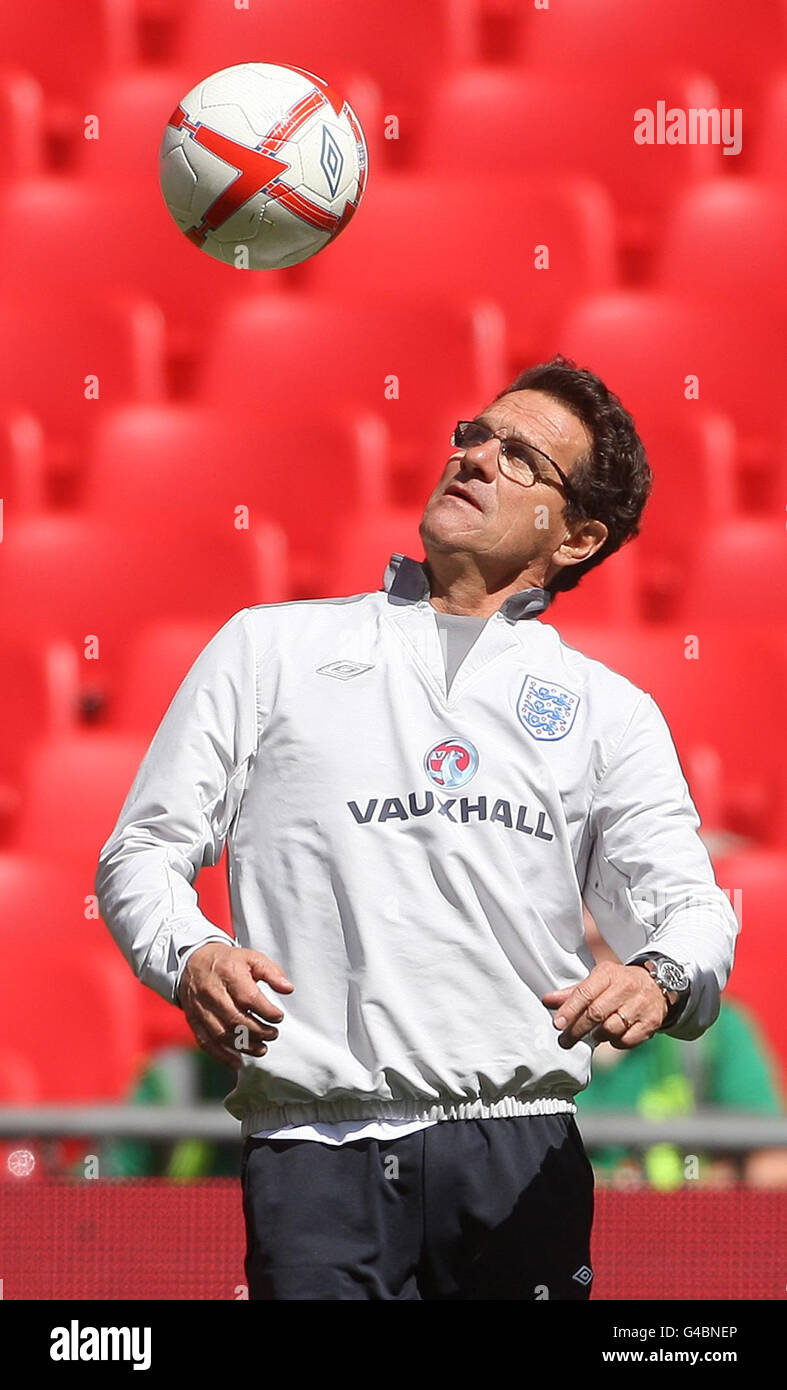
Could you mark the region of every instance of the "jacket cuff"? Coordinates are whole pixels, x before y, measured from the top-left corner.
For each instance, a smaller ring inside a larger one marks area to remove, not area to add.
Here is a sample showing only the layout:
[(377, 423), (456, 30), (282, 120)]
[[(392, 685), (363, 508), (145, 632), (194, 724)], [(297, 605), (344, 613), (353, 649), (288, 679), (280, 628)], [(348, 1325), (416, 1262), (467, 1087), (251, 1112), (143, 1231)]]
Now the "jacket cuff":
[(138, 974), (141, 981), (161, 995), (166, 1001), (180, 1007), (176, 992), (186, 963), (186, 954), (211, 941), (237, 947), (235, 939), (207, 919), (198, 910), (191, 914), (185, 915), (168, 922), (159, 929)]

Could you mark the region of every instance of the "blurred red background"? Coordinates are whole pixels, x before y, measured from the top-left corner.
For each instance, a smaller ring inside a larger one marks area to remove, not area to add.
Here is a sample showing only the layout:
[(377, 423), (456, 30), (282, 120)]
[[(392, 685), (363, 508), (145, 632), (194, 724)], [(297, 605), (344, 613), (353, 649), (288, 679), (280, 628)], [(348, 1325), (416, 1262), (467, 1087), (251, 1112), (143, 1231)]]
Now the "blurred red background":
[[(787, 876), (785, 777), (787, 419), (782, 388), (787, 303), (787, 50), (782, 9), (763, 0), (709, 7), (706, 0), (562, 0), (545, 9), (512, 0), (295, 0), (240, 9), (216, 0), (85, 0), (66, 15), (57, 0), (3, 9), (0, 39), (0, 208), (7, 246), (0, 270), (4, 365), (0, 382), (0, 660), (0, 928), (7, 967), (0, 1018), (0, 1101), (120, 1100), (160, 1045), (191, 1040), (182, 1015), (136, 983), (98, 918), (92, 893), (96, 862), (152, 733), (191, 661), (230, 614), (249, 604), (377, 590), (392, 550), (422, 558), (417, 520), (443, 466), (452, 422), (477, 411), (523, 367), (561, 350), (599, 373), (636, 416), (656, 479), (640, 539), (555, 602), (547, 615), (568, 641), (653, 693), (671, 726), (721, 883), (745, 923), (729, 992), (756, 1015), (783, 1077), (787, 1074), (787, 1024), (777, 968)], [(241, 61), (291, 62), (329, 77), (356, 105), (370, 145), (370, 178), (362, 209), (336, 244), (295, 270), (250, 273), (217, 264), (188, 244), (170, 220), (158, 189), (156, 155), (164, 123), (178, 97), (211, 71)], [(635, 109), (667, 106), (739, 109), (744, 137), (738, 155), (712, 144), (641, 147), (633, 139)], [(53, 1050), (19, 1026), (18, 981), (42, 948), (52, 963), (37, 997), (69, 1048)], [(206, 914), (230, 930), (224, 866), (202, 872), (197, 885)], [(250, 530), (235, 530), (233, 506), (250, 506)], [(86, 374), (99, 376), (99, 399), (84, 398)], [(386, 400), (383, 379), (396, 374), (400, 399)], [(99, 139), (84, 139), (86, 116), (98, 116)], [(536, 247), (549, 247), (549, 269), (537, 268)], [(697, 638), (699, 660), (685, 659), (687, 638)]]

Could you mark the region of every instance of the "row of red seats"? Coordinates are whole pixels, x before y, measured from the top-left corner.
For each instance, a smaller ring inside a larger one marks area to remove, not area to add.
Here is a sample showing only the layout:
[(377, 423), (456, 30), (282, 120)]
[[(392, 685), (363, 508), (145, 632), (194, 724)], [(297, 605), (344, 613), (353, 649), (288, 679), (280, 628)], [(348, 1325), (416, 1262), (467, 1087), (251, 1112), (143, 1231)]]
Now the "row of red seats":
[[(301, 597), (322, 597), (375, 590), (390, 553), (422, 554), (418, 528), (423, 509), (419, 507), (354, 510), (325, 524), (325, 538), (319, 549), (308, 554), (298, 583), (292, 576), (286, 535), (276, 523), (250, 509), (248, 526), (236, 527), (230, 515), (221, 523), (198, 514), (137, 516), (124, 523), (101, 518), (47, 516), (20, 522), (4, 539), (0, 556), (0, 605), (5, 636), (69, 640), (79, 652), (87, 701), (101, 704), (114, 688), (128, 635), (156, 617), (203, 618), (218, 623), (242, 606)], [(784, 622), (787, 600), (782, 582), (785, 539), (783, 522), (746, 520), (729, 522), (710, 533), (682, 569), (676, 556), (669, 603), (664, 598), (661, 572), (655, 575), (651, 600), (661, 620), (669, 616), (693, 631), (697, 623), (726, 621), (735, 637), (750, 621)], [(556, 601), (554, 610), (587, 621), (633, 622), (648, 614), (636, 545), (628, 545), (584, 578), (576, 592)]]
[[(746, 173), (779, 178), (787, 166), (787, 138), (784, 118), (787, 99), (787, 70), (778, 71), (770, 78), (754, 121), (747, 106), (740, 114), (739, 127), (715, 132), (716, 141), (694, 142), (646, 144), (635, 142), (635, 111), (680, 110), (722, 110), (722, 97), (711, 79), (700, 71), (673, 66), (646, 70), (627, 66), (611, 79), (608, 73), (477, 64), (437, 78), (430, 88), (429, 101), (413, 125), (391, 124), (377, 83), (365, 76), (349, 76), (341, 90), (360, 115), (373, 167), (410, 163), (425, 171), (486, 174), (497, 171), (581, 173), (606, 185), (626, 226), (643, 234), (683, 187), (700, 179)], [(67, 162), (92, 178), (132, 177), (155, 171), (157, 150), (172, 107), (204, 74), (191, 67), (173, 66), (125, 70), (107, 74), (88, 94)], [(6, 154), (0, 174), (1, 182), (43, 174), (48, 164), (47, 107), (43, 92), (28, 72), (0, 71), (0, 129)], [(98, 121), (85, 137), (85, 114)]]
[(450, 69), (490, 46), (483, 22), (487, 10), (509, 22), (497, 26), (495, 56), (505, 61), (525, 62), (533, 68), (580, 74), (591, 69), (604, 71), (611, 82), (627, 67), (665, 65), (708, 72), (720, 86), (725, 103), (738, 104), (756, 94), (767, 74), (787, 56), (784, 6), (769, 0), (734, 0), (720, 11), (701, 0), (669, 0), (655, 8), (646, 0), (561, 0), (543, 8), (513, 0), (489, 0), (476, 7), (468, 0), (403, 0), (394, 17), (381, 0), (341, 0), (329, 9), (315, 0), (288, 0), (287, 6), (270, 7), (242, 19), (210, 0), (198, 0), (186, 15), (181, 9), (171, 55), (209, 70), (247, 60), (252, 45), (276, 62), (297, 51), (299, 64), (319, 73), (346, 67), (368, 71), (380, 82), (386, 97), (412, 102), (427, 100), (436, 68)]
[[(269, 299), (299, 336), (308, 316), (352, 316), (367, 342), (396, 333), (396, 305), (405, 315), (422, 302), (434, 333), (440, 312), (456, 321), (478, 301), (500, 305), (507, 338), (485, 332), (487, 355), (506, 346), (512, 356), (525, 356), (566, 329), (566, 318), (581, 297), (615, 289), (617, 279), (609, 205), (593, 183), (506, 179), (502, 174), (488, 182), (488, 198), (506, 209), (505, 226), (473, 197), (473, 181), (391, 174), (374, 182), (365, 212), (338, 241), (310, 262), (306, 292), (288, 300), (281, 287), (293, 285), (291, 271), (279, 271), (283, 278), (234, 270), (190, 248), (159, 207), (136, 201), (132, 190), (52, 181), (18, 184), (0, 202), (5, 223), (18, 235), (14, 257), (0, 267), (0, 293), (8, 302), (7, 312), (22, 317), (13, 295), (21, 297), (35, 326), (35, 302), (56, 295), (63, 319), (72, 313), (74, 346), (95, 346), (97, 329), (79, 326), (77, 306), (62, 295), (64, 283), (85, 306), (102, 293), (149, 296), (163, 307), (172, 327), (188, 329), (187, 350), (210, 361), (209, 378), (222, 358), (222, 334), (237, 334), (263, 321)], [(649, 288), (621, 293), (654, 309), (654, 323), (678, 296), (687, 315), (695, 301), (738, 331), (767, 332), (787, 311), (781, 268), (786, 252), (787, 192), (762, 182), (734, 185), (721, 181), (690, 191), (673, 211), (657, 273)], [(161, 326), (146, 324), (153, 374)], [(14, 395), (14, 353), (3, 395)], [(454, 196), (463, 213), (445, 221)], [(26, 362), (24, 327), (19, 325), (22, 364)], [(57, 227), (57, 257), (51, 248), (52, 227)], [(247, 349), (242, 339), (235, 343), (235, 356)], [(517, 239), (509, 235), (511, 220), (517, 223)], [(395, 335), (389, 359), (395, 371)], [(63, 357), (63, 340), (53, 344)], [(103, 217), (102, 237), (94, 231)]]
[(336, 77), (337, 70), (373, 73), (393, 93), (419, 94), (428, 88), (437, 61), (444, 66), (477, 58), (482, 50), (480, 21), (484, 0), (401, 0), (394, 14), (384, 0), (336, 0), (328, 7), (320, 0), (288, 0), (287, 5), (217, 6), (213, 0), (186, 9), (164, 0), (153, 8), (143, 0), (83, 0), (65, 25), (58, 0), (38, 0), (34, 8), (4, 7), (0, 35), (6, 62), (30, 71), (49, 93), (63, 100), (80, 101), (96, 75), (138, 62), (144, 55), (146, 33), (154, 25), (172, 41), (158, 41), (159, 56), (166, 46), (170, 56), (195, 64), (195, 79), (234, 63), (253, 61), (286, 62)]
[[(560, 0), (541, 11), (513, 0), (500, 0), (512, 17), (513, 54), (540, 68), (614, 70), (639, 64), (687, 66), (707, 71), (719, 83), (725, 104), (738, 105), (757, 92), (764, 78), (787, 56), (787, 7), (782, 0), (734, 0), (722, 6), (709, 6), (705, 0), (660, 0), (658, 5), (642, 0)], [(203, 12), (211, 10), (210, 0), (202, 0)]]
[[(0, 975), (0, 1102), (21, 1104), (113, 1101), (127, 1097), (149, 1054), (164, 1045), (187, 1045), (193, 1041), (183, 1014), (137, 981), (98, 916), (90, 878), (61, 859), (44, 857), (36, 853), (0, 852), (0, 945), (15, 961), (15, 970)], [(783, 1079), (787, 1079), (787, 1022), (775, 962), (781, 957), (780, 908), (787, 890), (787, 856), (782, 851), (752, 850), (717, 859), (715, 866), (718, 883), (729, 895), (743, 926), (729, 988), (730, 995), (751, 1008), (777, 1058)], [(201, 873), (196, 883), (203, 912), (219, 925), (227, 915), (224, 863)], [(35, 1000), (42, 1027), (29, 1027), (30, 999), (17, 983), (27, 975), (36, 981)], [(56, 1045), (65, 1037), (69, 1046)]]
[[(500, 172), (484, 180), (484, 198), (479, 198), (477, 176), (378, 175), (369, 185), (361, 213), (340, 238), (303, 266), (274, 273), (241, 271), (208, 258), (188, 243), (167, 214), (155, 178), (86, 180), (52, 178), (14, 183), (0, 198), (0, 216), (13, 233), (14, 255), (0, 264), (0, 293), (58, 291), (66, 284), (82, 295), (114, 288), (149, 296), (162, 306), (172, 327), (188, 329), (190, 350), (199, 350), (218, 313), (229, 301), (246, 303), (296, 287), (367, 298), (371, 282), (374, 298), (402, 299), (403, 287), (414, 305), (425, 295), (456, 303), (460, 285), (462, 301), (505, 298), (517, 350), (524, 335), (530, 341), (580, 294), (617, 284), (612, 206), (600, 186), (584, 178), (517, 178)], [(491, 209), (505, 209), (505, 217), (490, 216)]]
[(96, 72), (140, 59), (145, 21), (156, 18), (163, 38), (157, 51), (196, 66), (201, 74), (249, 60), (295, 63), (310, 70), (334, 76), (338, 68), (371, 72), (387, 96), (421, 100), (433, 81), (436, 66), (445, 69), (478, 57), (488, 46), (487, 31), (492, 20), (500, 57), (560, 71), (605, 68), (612, 73), (632, 64), (670, 64), (708, 71), (720, 83), (725, 102), (739, 103), (757, 89), (763, 75), (786, 57), (784, 4), (768, 0), (737, 0), (722, 7), (708, 7), (706, 0), (665, 0), (656, 8), (646, 0), (565, 0), (538, 9), (515, 0), (400, 0), (394, 11), (382, 0), (288, 0), (287, 4), (216, 5), (215, 0), (195, 0), (187, 9), (165, 0), (153, 9), (141, 0), (83, 0), (65, 25), (57, 0), (40, 0), (35, 7), (3, 7), (2, 49), (13, 64), (30, 69), (49, 91), (63, 98), (79, 98)]
[[(203, 327), (226, 303), (296, 287), (351, 296), (392, 291), (417, 298), (425, 293), (456, 299), (459, 284), (464, 298), (480, 297), (503, 302), (515, 352), (531, 344), (578, 295), (621, 284), (615, 208), (606, 189), (584, 173), (514, 173), (499, 165), (479, 174), (466, 162), (453, 173), (444, 167), (422, 172), (379, 173), (369, 184), (361, 213), (334, 244), (301, 266), (273, 273), (239, 271), (210, 259), (187, 242), (168, 216), (153, 175), (126, 177), (117, 170), (99, 177), (22, 179), (0, 193), (0, 213), (13, 238), (14, 254), (0, 266), (0, 292), (69, 286), (96, 293), (109, 286), (149, 295), (161, 305), (173, 326)], [(639, 283), (660, 292), (721, 295), (727, 301), (756, 298), (784, 309), (785, 214), (787, 199), (783, 180), (712, 178), (671, 193), (650, 274)], [(656, 236), (656, 210), (627, 197), (626, 219)], [(633, 181), (621, 163), (621, 178), (630, 188)], [(645, 181), (655, 200), (659, 184)]]
[[(58, 290), (68, 284), (81, 293), (96, 294), (110, 287), (152, 297), (162, 306), (171, 324), (199, 328), (230, 302), (246, 303), (293, 288), (350, 298), (441, 298), (455, 302), (460, 284), (463, 302), (479, 299), (503, 302), (513, 352), (520, 352), (540, 340), (580, 295), (619, 286), (612, 203), (600, 185), (580, 175), (516, 174), (498, 168), (485, 175), (481, 197), (476, 173), (458, 172), (380, 174), (370, 183), (361, 214), (336, 242), (300, 267), (274, 273), (240, 271), (212, 260), (188, 244), (168, 217), (157, 188), (144, 178), (21, 180), (0, 195), (0, 214), (13, 235), (14, 254), (0, 266), (0, 293)], [(720, 297), (733, 305), (751, 300), (760, 308), (787, 308), (782, 271), (786, 253), (787, 192), (778, 181), (721, 178), (702, 181), (676, 197), (667, 216), (653, 270), (643, 288), (654, 293)]]
[[(327, 593), (326, 584), (357, 579), (355, 568), (336, 570), (337, 536), (348, 515), (359, 518), (353, 530), (367, 529), (377, 512), (418, 512), (434, 488), (451, 451), (447, 400), (442, 418), (431, 423), (407, 470), (397, 466), (397, 455), (384, 413), (298, 408), (297, 422), (264, 429), (248, 404), (224, 410), (180, 404), (131, 405), (105, 408), (87, 435), (83, 454), (68, 474), (70, 509), (61, 507), (65, 462), (50, 450), (36, 419), (20, 411), (0, 412), (0, 495), (4, 500), (4, 525), (10, 539), (22, 521), (92, 518), (114, 523), (134, 522), (138, 530), (187, 533), (192, 528), (231, 532), (238, 526), (262, 535), (268, 522), (282, 529), (286, 542), (287, 583), (299, 593)], [(750, 532), (733, 522), (766, 522), (763, 535), (774, 534), (787, 476), (787, 437), (779, 465), (772, 472), (770, 494), (754, 493), (739, 465), (736, 432), (729, 419), (697, 402), (682, 402), (682, 408), (637, 415), (655, 480), (638, 539), (629, 598), (634, 612), (656, 620), (697, 601), (694, 572), (707, 547), (740, 547), (743, 564)], [(675, 504), (690, 486), (692, 507)], [(457, 398), (455, 416), (467, 413)]]
[[(396, 472), (416, 469), (420, 483), (442, 461), (454, 421), (477, 411), (505, 386), (521, 366), (560, 350), (601, 374), (646, 431), (653, 419), (679, 419), (682, 440), (701, 430), (696, 418), (709, 412), (727, 417), (735, 431), (733, 472), (746, 510), (779, 506), (784, 493), (784, 418), (782, 362), (787, 310), (758, 299), (752, 290), (734, 302), (653, 291), (615, 291), (567, 299), (569, 306), (552, 324), (531, 304), (523, 322), (534, 330), (530, 347), (513, 350), (500, 307), (471, 296), (464, 303), (418, 296), (399, 304), (374, 294), (370, 277), (353, 284), (353, 300), (341, 294), (338, 279), (330, 294), (271, 294), (241, 298), (218, 315), (209, 334), (189, 336), (200, 351), (192, 392), (200, 404), (232, 416), (252, 411), (267, 441), (279, 439), (285, 420), (346, 411), (380, 416), (393, 441)], [(1, 299), (7, 347), (0, 392), (0, 463), (6, 478), (30, 472), (42, 442), (34, 423), (18, 424), (30, 415), (43, 427), (50, 467), (56, 472), (80, 471), (88, 441), (107, 412), (127, 403), (162, 405), (167, 397), (167, 334), (162, 312), (149, 302), (114, 291), (99, 299), (43, 292)], [(713, 474), (721, 480), (729, 450), (723, 447)], [(512, 328), (523, 337), (512, 300)], [(519, 302), (526, 303), (526, 280), (522, 277)]]

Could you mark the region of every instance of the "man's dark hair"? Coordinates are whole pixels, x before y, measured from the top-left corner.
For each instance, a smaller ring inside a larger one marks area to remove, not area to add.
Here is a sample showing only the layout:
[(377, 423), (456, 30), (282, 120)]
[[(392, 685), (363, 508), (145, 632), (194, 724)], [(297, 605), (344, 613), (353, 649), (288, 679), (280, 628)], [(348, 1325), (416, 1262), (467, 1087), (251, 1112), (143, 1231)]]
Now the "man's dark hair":
[(540, 391), (563, 404), (586, 425), (592, 440), (591, 448), (577, 460), (569, 475), (573, 496), (565, 502), (564, 515), (568, 525), (587, 519), (597, 519), (608, 527), (608, 538), (590, 558), (577, 564), (562, 567), (545, 587), (552, 595), (575, 588), (585, 574), (639, 533), (640, 518), (652, 487), (652, 474), (632, 417), (599, 377), (560, 354), (550, 360), (525, 369), (495, 400), (512, 392), (526, 390)]

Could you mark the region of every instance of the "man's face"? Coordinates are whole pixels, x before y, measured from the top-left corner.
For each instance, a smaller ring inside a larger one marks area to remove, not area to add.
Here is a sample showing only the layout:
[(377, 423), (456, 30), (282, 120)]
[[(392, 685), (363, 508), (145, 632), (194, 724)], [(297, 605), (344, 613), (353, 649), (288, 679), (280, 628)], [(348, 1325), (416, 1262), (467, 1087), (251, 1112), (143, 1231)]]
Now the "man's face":
[[(420, 531), (427, 559), (431, 550), (471, 552), (504, 573), (521, 571), (534, 561), (547, 563), (568, 532), (563, 516), (565, 497), (559, 476), (546, 460), (536, 457), (545, 480), (526, 487), (504, 475), (498, 466), (499, 440), (494, 439), (467, 449), (451, 446), (445, 469), (424, 510)], [(554, 461), (569, 478), (578, 459), (587, 452), (591, 442), (585, 426), (567, 407), (539, 391), (526, 390), (509, 393), (476, 416), (491, 428), (526, 441)], [(472, 502), (451, 493), (454, 486), (472, 496)], [(544, 582), (552, 575), (545, 571)]]

